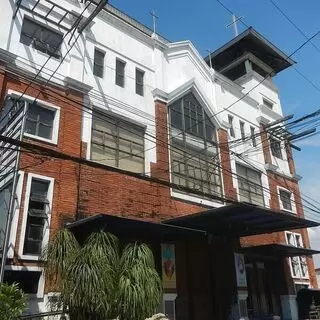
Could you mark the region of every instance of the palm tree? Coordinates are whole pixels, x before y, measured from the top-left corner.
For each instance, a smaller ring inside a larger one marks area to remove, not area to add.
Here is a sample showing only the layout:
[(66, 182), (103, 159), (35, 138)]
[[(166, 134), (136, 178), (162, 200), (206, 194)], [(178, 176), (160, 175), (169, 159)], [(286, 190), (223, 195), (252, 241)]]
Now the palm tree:
[(160, 302), (162, 294), (162, 287), (161, 280), (156, 270), (152, 251), (146, 244), (132, 243), (122, 247), (119, 242), (118, 238), (111, 234), (101, 231), (92, 234), (81, 247), (71, 232), (66, 229), (59, 230), (44, 251), (45, 270), (48, 279), (55, 290), (61, 293), (59, 301), (64, 308), (68, 308), (71, 318), (79, 320), (102, 320), (118, 318), (122, 320), (141, 320), (153, 314)]

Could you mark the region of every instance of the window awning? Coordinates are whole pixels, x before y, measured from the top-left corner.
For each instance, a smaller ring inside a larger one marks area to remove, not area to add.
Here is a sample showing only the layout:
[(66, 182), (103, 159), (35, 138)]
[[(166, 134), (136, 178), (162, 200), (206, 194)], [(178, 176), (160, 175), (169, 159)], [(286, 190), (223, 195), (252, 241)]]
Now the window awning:
[(88, 217), (66, 225), (66, 227), (74, 233), (77, 238), (84, 239), (93, 232), (103, 230), (111, 233), (123, 239), (145, 240), (154, 241), (152, 240), (161, 241), (171, 241), (183, 238), (198, 237), (205, 237), (206, 232), (190, 228), (170, 225), (145, 221), (107, 214), (101, 214), (89, 217)]
[(292, 245), (276, 244), (269, 244), (265, 245), (262, 245), (246, 247), (242, 248), (242, 250), (245, 254), (254, 255), (259, 255), (275, 257), (274, 256), (286, 257), (303, 256), (307, 256), (316, 254), (320, 254), (320, 251), (315, 250), (306, 248), (291, 246)]
[(288, 230), (298, 229), (318, 226), (320, 224), (313, 221), (300, 218), (292, 214), (275, 211), (265, 208), (248, 204), (239, 203), (212, 209), (195, 214), (175, 218), (164, 221), (167, 224), (201, 230), (211, 233), (218, 236), (246, 236), (277, 232)]

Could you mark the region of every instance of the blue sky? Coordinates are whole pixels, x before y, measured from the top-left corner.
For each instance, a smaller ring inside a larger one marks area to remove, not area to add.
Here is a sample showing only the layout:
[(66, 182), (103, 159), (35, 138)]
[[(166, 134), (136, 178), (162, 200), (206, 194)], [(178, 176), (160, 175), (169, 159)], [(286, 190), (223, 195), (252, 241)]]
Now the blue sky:
[[(232, 20), (231, 15), (215, 0), (199, 0), (195, 2), (178, 0), (114, 0), (109, 2), (146, 25), (152, 28), (152, 19), (150, 12), (155, 9), (157, 17), (157, 29), (159, 33), (172, 41), (185, 40), (191, 40), (198, 50), (203, 56), (207, 54), (206, 50), (214, 50), (232, 38), (234, 34), (233, 29), (224, 27)], [(292, 57), (297, 62), (296, 68), (319, 88), (318, 90), (306, 80), (293, 68), (284, 71), (275, 78), (275, 82), (279, 86), (284, 115), (293, 113), (298, 117), (320, 108), (320, 82), (319, 76), (320, 64), (320, 51), (309, 44)], [(306, 40), (281, 14), (268, 0), (220, 0), (238, 16), (242, 16), (245, 23), (253, 27), (289, 55)], [(297, 172), (304, 177), (300, 184), (302, 192), (320, 201), (320, 170), (318, 170), (318, 164), (320, 160), (320, 134), (297, 144), (304, 150), (295, 153)], [(295, 0), (273, 0), (308, 37), (320, 30), (319, 14), (320, 10), (320, 1), (316, 0), (301, 1)], [(320, 247), (320, 232), (311, 232), (313, 246)], [(320, 48), (320, 36), (317, 36), (312, 42)], [(239, 23), (239, 31), (243, 31), (245, 27)], [(320, 221), (320, 214), (317, 220)]]

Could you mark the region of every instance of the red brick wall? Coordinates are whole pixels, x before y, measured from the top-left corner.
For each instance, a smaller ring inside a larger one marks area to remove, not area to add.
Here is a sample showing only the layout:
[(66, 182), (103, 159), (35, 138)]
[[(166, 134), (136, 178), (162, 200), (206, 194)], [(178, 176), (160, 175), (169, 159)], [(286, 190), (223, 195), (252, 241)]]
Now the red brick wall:
[[(52, 208), (51, 229), (51, 233), (62, 226), (62, 222), (66, 217), (73, 220), (75, 216), (77, 204), (77, 190), (78, 164), (67, 161), (37, 155), (26, 151), (20, 153), (20, 170), (25, 171), (23, 191), (20, 208), (19, 220), (17, 230), (15, 254), (17, 255), (20, 238), (22, 221), (24, 208), (25, 192), (27, 177), (27, 173), (33, 173), (54, 178), (54, 191)], [(8, 77), (0, 73), (1, 96), (2, 102), (9, 89), (23, 93), (27, 87), (25, 95), (37, 97), (40, 91), (39, 99), (60, 107), (60, 116), (58, 145), (45, 143), (29, 138), (24, 140), (32, 143), (75, 156), (80, 156), (81, 112), (79, 105), (77, 103), (82, 103), (82, 96), (71, 90), (69, 91), (56, 87), (45, 87), (34, 84), (31, 87), (27, 88), (28, 81), (22, 78), (16, 78)], [(70, 99), (77, 101), (72, 103)]]

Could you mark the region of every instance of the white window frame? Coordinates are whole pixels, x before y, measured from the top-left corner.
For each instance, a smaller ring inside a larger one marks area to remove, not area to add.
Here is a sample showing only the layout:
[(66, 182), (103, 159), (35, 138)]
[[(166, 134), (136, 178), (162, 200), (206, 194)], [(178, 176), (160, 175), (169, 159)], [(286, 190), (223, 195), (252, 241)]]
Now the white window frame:
[(41, 273), (39, 278), (37, 294), (27, 294), (28, 298), (33, 299), (42, 299), (44, 296), (44, 291), (45, 281), (44, 270), (42, 267), (34, 266), (21, 266), (7, 265), (5, 268), (5, 270), (12, 271), (37, 272)]
[(37, 104), (41, 107), (49, 110), (54, 111), (54, 119), (52, 129), (52, 137), (51, 139), (47, 139), (39, 136), (24, 132), (24, 136), (32, 138), (38, 140), (56, 145), (57, 145), (58, 141), (59, 130), (60, 120), (60, 107), (54, 105), (45, 101), (37, 99), (36, 98), (28, 95), (26, 95), (21, 92), (10, 90), (9, 89), (7, 94), (15, 97), (19, 98), (23, 95), (22, 99), (27, 102), (34, 102), (35, 100), (36, 99)]
[[(301, 257), (299, 256), (297, 256), (299, 260), (299, 272), (301, 276), (295, 276), (293, 273), (293, 271), (291, 257), (288, 258), (288, 260), (290, 267), (291, 275), (293, 279), (309, 279), (309, 273), (308, 264), (307, 267), (307, 276), (302, 277), (301, 264)], [(290, 234), (295, 237), (294, 238), (295, 244), (294, 247), (298, 247), (296, 244), (296, 238), (295, 238), (297, 235), (299, 236), (303, 247), (304, 247), (303, 239), (302, 234), (288, 231), (285, 231), (286, 244), (290, 245), (292, 244), (289, 244), (287, 239), (287, 235)]]
[[(293, 214), (297, 214), (296, 204), (295, 202), (294, 193), (291, 191), (285, 188), (278, 186), (277, 185), (277, 190), (279, 205), (281, 211), (288, 212)], [(285, 209), (283, 206), (282, 201), (280, 195), (280, 191), (284, 191), (290, 194), (290, 198), (292, 210)]]
[(18, 253), (21, 259), (38, 261), (40, 256), (34, 255), (24, 255), (23, 252), (26, 229), (28, 214), (29, 200), (30, 196), (32, 179), (43, 180), (41, 181), (49, 182), (49, 185), (47, 198), (49, 202), (49, 206), (48, 215), (47, 219), (45, 220), (43, 241), (42, 242), (42, 249), (47, 245), (49, 240), (52, 209), (52, 205), (54, 186), (54, 178), (49, 177), (31, 173), (29, 173), (27, 179), (25, 195), (23, 215), (21, 230), (20, 241)]

